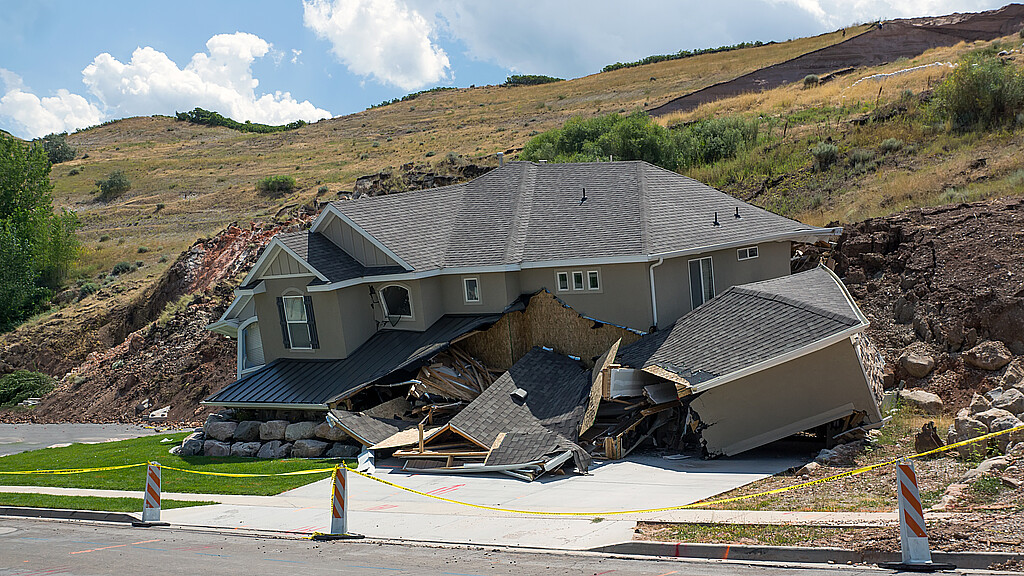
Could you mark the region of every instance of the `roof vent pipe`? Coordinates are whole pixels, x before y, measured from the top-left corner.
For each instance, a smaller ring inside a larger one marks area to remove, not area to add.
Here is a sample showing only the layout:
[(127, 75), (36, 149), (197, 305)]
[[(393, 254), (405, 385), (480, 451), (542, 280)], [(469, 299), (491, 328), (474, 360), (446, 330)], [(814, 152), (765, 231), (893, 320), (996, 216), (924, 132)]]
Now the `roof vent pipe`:
[(741, 216), (740, 216), (738, 207), (737, 205), (735, 212), (735, 218), (741, 218)]
[(714, 219), (713, 226), (720, 226), (720, 223), (718, 219), (718, 214), (717, 210), (714, 214)]
[(582, 196), (580, 202), (581, 205), (588, 199), (585, 187), (582, 190)]
[(503, 167), (504, 165), (504, 153), (499, 151), (496, 155), (499, 163), (499, 167)]

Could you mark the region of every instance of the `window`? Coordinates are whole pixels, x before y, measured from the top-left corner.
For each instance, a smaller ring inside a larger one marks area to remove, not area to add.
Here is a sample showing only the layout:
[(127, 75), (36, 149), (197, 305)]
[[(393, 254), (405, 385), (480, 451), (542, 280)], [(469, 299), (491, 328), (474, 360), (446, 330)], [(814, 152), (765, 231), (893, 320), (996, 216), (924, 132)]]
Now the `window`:
[(711, 257), (689, 260), (689, 273), (691, 304), (692, 309), (695, 309), (702, 304), (715, 296), (713, 271)]
[(242, 358), (241, 359), (241, 369), (246, 370), (262, 366), (265, 362), (260, 331), (258, 322), (253, 322), (243, 328), (240, 345)]
[(397, 285), (390, 285), (381, 289), (381, 301), (383, 305), (384, 315), (390, 318), (395, 318), (412, 319), (412, 314), (410, 294), (408, 289), (403, 286)]
[(569, 279), (568, 272), (557, 272), (557, 281), (558, 291), (569, 291)]
[(742, 248), (737, 250), (737, 254), (738, 260), (746, 260), (756, 258), (758, 257), (758, 246), (750, 246), (752, 247)]
[(600, 290), (599, 274), (597, 270), (587, 271), (587, 286), (588, 290)]
[(464, 295), (466, 303), (481, 303), (481, 298), (478, 278), (471, 277), (469, 278), (464, 278)]
[(584, 276), (582, 271), (572, 271), (573, 283), (573, 290), (584, 290)]
[(278, 299), (278, 304), (285, 348), (296, 349), (312, 349), (319, 348), (313, 314), (312, 300), (309, 296), (295, 295), (285, 295)]

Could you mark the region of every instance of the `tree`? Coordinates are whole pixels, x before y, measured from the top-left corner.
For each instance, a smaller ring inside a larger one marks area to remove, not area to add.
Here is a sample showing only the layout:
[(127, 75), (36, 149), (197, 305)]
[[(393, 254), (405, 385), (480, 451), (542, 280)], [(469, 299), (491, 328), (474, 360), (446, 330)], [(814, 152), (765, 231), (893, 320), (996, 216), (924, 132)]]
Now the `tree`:
[(51, 164), (56, 164), (74, 159), (77, 150), (67, 143), (67, 132), (63, 133), (52, 133), (43, 137), (41, 142)]
[(100, 199), (105, 201), (110, 200), (119, 196), (131, 188), (131, 181), (123, 171), (118, 169), (110, 173), (106, 179), (96, 181), (96, 185), (100, 188)]
[(12, 137), (0, 134), (0, 330), (5, 330), (46, 307), (46, 301), (64, 282), (71, 264), (77, 255), (78, 243), (73, 231), (78, 227), (77, 217), (71, 211), (54, 214), (52, 206), (52, 186), (49, 176), (51, 166), (42, 142), (27, 144)]

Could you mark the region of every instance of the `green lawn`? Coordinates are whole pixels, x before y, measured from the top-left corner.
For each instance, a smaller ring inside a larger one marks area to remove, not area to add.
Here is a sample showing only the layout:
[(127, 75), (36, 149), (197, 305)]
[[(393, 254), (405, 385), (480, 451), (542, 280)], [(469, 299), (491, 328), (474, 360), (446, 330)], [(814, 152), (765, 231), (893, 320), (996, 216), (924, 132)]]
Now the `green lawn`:
[[(112, 497), (72, 496), (23, 493), (0, 493), (0, 506), (11, 506), (79, 510), (91, 510), (115, 512), (142, 513), (142, 498)], [(211, 501), (186, 501), (161, 499), (161, 509), (168, 509), (217, 504)]]
[[(145, 478), (145, 467), (76, 474), (46, 474), (8, 475), (1, 472), (10, 471), (93, 468), (141, 463), (154, 460), (165, 466), (208, 472), (257, 474), (280, 473), (333, 467), (344, 462), (339, 459), (316, 459), (260, 460), (249, 458), (180, 457), (169, 454), (168, 450), (185, 437), (187, 432), (96, 444), (79, 444), (58, 448), (49, 448), (0, 457), (0, 485), (25, 485), (143, 491)], [(162, 473), (162, 490), (168, 492), (228, 494), (272, 495), (328, 477), (329, 473), (268, 477), (238, 478), (191, 474), (165, 469)], [(160, 442), (170, 438), (173, 442)]]

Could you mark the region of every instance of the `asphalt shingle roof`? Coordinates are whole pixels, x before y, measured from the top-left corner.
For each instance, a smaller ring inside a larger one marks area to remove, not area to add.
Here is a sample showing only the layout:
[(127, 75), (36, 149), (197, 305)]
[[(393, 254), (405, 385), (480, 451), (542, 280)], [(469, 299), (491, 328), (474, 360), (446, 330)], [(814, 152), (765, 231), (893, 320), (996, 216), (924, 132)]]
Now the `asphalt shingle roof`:
[(278, 358), (260, 369), (241, 378), (209, 397), (206, 401), (213, 404), (234, 403), (250, 404), (256, 407), (262, 404), (325, 404), (339, 397), (348, 395), (398, 370), (412, 367), (446, 349), (451, 341), (459, 336), (494, 323), (501, 318), (499, 314), (485, 315), (445, 315), (423, 332), (385, 329), (377, 332), (345, 359), (337, 360)]
[(664, 330), (649, 334), (621, 350), (618, 357), (623, 365), (638, 368), (657, 366), (679, 375), (693, 385), (735, 372), (793, 351), (862, 324), (862, 317), (835, 276), (827, 269), (821, 267), (798, 274), (733, 287), (692, 311)]
[(366, 276), (401, 273), (405, 270), (401, 266), (378, 267), (365, 267), (358, 261), (321, 234), (304, 231), (286, 234), (280, 234), (276, 238), (283, 244), (311, 266), (325, 276), (331, 282), (337, 282)]
[(369, 446), (380, 443), (401, 431), (416, 427), (415, 423), (407, 422), (400, 420), (374, 417), (365, 414), (340, 410), (331, 410), (332, 414), (338, 419), (346, 433), (353, 435), (361, 442)]
[[(564, 164), (513, 162), (466, 183), (422, 191), (334, 202), (334, 206), (417, 270), (454, 267), (510, 264), (599, 257), (634, 257), (723, 245), (782, 234), (820, 234), (822, 230), (774, 214), (745, 203), (688, 177), (639, 161)], [(717, 211), (719, 226), (712, 225)], [(582, 202), (584, 188), (588, 199)]]

